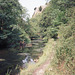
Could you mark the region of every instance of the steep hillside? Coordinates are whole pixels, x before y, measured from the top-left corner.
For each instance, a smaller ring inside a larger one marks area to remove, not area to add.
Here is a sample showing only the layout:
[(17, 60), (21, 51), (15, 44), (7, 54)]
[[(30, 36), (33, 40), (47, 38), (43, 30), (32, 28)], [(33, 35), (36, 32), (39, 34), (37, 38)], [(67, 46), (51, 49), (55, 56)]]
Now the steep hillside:
[[(40, 28), (40, 33), (45, 43), (46, 41), (47, 43), (50, 38), (54, 38), (55, 41), (56, 39), (56, 44), (57, 42), (55, 49), (55, 58), (53, 60), (52, 65), (50, 62), (50, 65), (47, 70), (46, 69), (45, 75), (74, 75), (75, 73), (74, 71), (75, 67), (74, 68), (75, 64), (75, 0), (51, 0), (49, 4), (41, 14), (40, 19), (38, 22), (39, 22), (38, 24)], [(50, 66), (52, 69), (53, 70), (49, 70)], [(37, 25), (37, 20), (36, 23)], [(35, 24), (35, 21), (34, 22)]]
[[(40, 32), (38, 33), (40, 34), (42, 39), (43, 39), (44, 43), (47, 43), (43, 52), (43, 54), (40, 58), (38, 62), (39, 63), (37, 63), (33, 66), (34, 65), (30, 65), (27, 70), (23, 71), (23, 74), (21, 75), (25, 75), (25, 73), (33, 75), (35, 71), (36, 68), (36, 71), (39, 65), (39, 68), (41, 64), (44, 63), (51, 54), (50, 51), (54, 51), (55, 54), (54, 57), (47, 67), (46, 68), (48, 69), (42, 69), (44, 70), (44, 74), (42, 75), (75, 75), (75, 70), (74, 72), (75, 68), (75, 0), (51, 0), (49, 3), (48, 7), (45, 8), (44, 11), (41, 12), (43, 13), (39, 12), (37, 13), (42, 13), (39, 15), (37, 14), (37, 16), (32, 18), (31, 20), (31, 24), (37, 32), (36, 33)], [(53, 38), (54, 40), (52, 41), (48, 41)], [(55, 42), (56, 42), (56, 45), (52, 43)], [(42, 68), (44, 66), (43, 64)], [(41, 11), (41, 6), (40, 9)], [(53, 49), (51, 48), (54, 47)], [(36, 8), (35, 9), (36, 11)], [(50, 62), (50, 59), (49, 60)]]

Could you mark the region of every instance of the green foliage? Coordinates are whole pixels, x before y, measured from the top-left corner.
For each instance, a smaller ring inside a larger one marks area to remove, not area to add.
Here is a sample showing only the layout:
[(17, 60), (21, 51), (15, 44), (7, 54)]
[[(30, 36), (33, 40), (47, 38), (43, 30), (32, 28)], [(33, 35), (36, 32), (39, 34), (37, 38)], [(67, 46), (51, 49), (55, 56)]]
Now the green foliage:
[[(56, 48), (55, 46), (56, 50), (56, 54), (55, 57), (57, 58), (53, 58), (56, 60), (54, 61), (56, 65), (57, 66), (61, 67), (63, 64), (63, 68), (65, 71), (65, 72), (61, 74), (63, 75), (72, 75), (70, 74), (74, 75), (75, 74), (74, 69), (75, 63), (74, 65), (75, 59), (75, 50), (74, 52), (75, 48), (75, 1), (73, 0), (51, 0), (51, 1), (47, 8), (43, 11), (42, 16), (40, 20), (39, 27), (40, 25), (41, 29), (40, 31), (43, 38), (45, 42), (47, 42), (49, 38), (58, 38)], [(57, 69), (59, 69), (58, 67)], [(50, 75), (50, 73), (48, 74)]]
[[(20, 75), (32, 75), (36, 69), (42, 65), (43, 64), (50, 59), (51, 62), (52, 59), (50, 58), (53, 58), (52, 53), (55, 53), (53, 52), (54, 50), (54, 46), (52, 46), (56, 44), (55, 43), (54, 39), (50, 39), (48, 42), (47, 44), (46, 42), (46, 46), (45, 46), (43, 51), (43, 55), (41, 57), (40, 56), (38, 60), (40, 60), (35, 64), (29, 64), (28, 68), (23, 70), (21, 70)], [(35, 52), (35, 54), (36, 54), (36, 53)], [(49, 73), (49, 75), (50, 75), (50, 74)]]
[(31, 29), (32, 33), (31, 32), (31, 37), (38, 36), (38, 34), (40, 31), (39, 23), (41, 18), (41, 14), (40, 14), (36, 16), (31, 19), (30, 20)]
[[(66, 26), (64, 29), (62, 26), (62, 30), (64, 30), (59, 32), (62, 36), (60, 37), (59, 42), (57, 45), (56, 50), (57, 53), (56, 54), (58, 60), (58, 64), (59, 62), (60, 64), (64, 61), (65, 62), (64, 67), (67, 71), (68, 70), (70, 71), (67, 73), (73, 74), (74, 74), (74, 69), (73, 71), (74, 67), (75, 53), (74, 49), (75, 51), (75, 41), (72, 30), (73, 30), (75, 34), (75, 30), (74, 31), (75, 28), (74, 26), (74, 29), (72, 29), (73, 25), (69, 25), (71, 26)], [(61, 41), (61, 45), (60, 43)], [(68, 75), (69, 75), (70, 74), (68, 74)]]
[[(1, 0), (0, 3), (0, 47), (3, 46), (1, 47), (11, 46), (9, 45), (14, 46), (12, 45), (17, 46), (20, 40), (25, 40), (27, 43), (31, 41), (30, 40), (28, 32), (25, 31), (28, 31), (30, 28), (28, 27), (30, 27), (28, 22), (23, 19), (26, 19), (28, 16), (27, 12), (26, 14), (27, 10), (26, 9), (22, 7), (18, 1), (19, 0), (7, 0), (9, 1), (5, 0)], [(27, 30), (26, 29), (27, 27)]]
[(45, 10), (42, 15), (42, 17), (40, 21), (40, 24), (39, 24), (41, 28), (41, 33), (45, 33), (43, 34), (42, 35), (44, 39), (45, 37), (49, 39), (50, 37), (51, 39), (51, 37), (56, 39), (57, 37), (58, 26), (62, 23), (62, 18), (64, 14), (63, 12), (58, 9), (54, 9), (50, 7), (52, 6), (50, 4)]
[[(64, 65), (63, 63), (65, 71), (69, 71), (68, 72), (67, 74), (69, 75), (73, 74), (71, 75), (74, 75), (75, 71), (74, 73), (74, 69), (75, 63), (74, 65), (75, 57), (75, 50), (74, 52), (75, 48), (75, 14), (74, 16), (75, 12), (75, 7), (72, 7), (66, 10), (66, 18), (68, 18), (68, 22), (64, 24), (59, 27), (59, 32), (58, 33), (59, 39), (57, 43), (56, 50), (56, 56), (58, 60), (57, 64), (58, 62), (58, 64), (62, 64), (63, 60), (64, 61)], [(66, 75), (66, 72), (65, 73), (64, 75)]]
[[(71, 15), (71, 13), (66, 12), (67, 11), (67, 9), (70, 9), (70, 8), (75, 5), (71, 5), (75, 3), (75, 1), (69, 1), (69, 0), (51, 0), (50, 3), (48, 4), (48, 7), (43, 11), (42, 16), (39, 25), (41, 27), (41, 31), (40, 31), (42, 33), (42, 37), (48, 39), (51, 37), (53, 38), (56, 39), (58, 34), (57, 33), (59, 29), (59, 26), (67, 23), (69, 19), (66, 14), (70, 14)], [(74, 2), (74, 3), (73, 2)], [(71, 4), (72, 3), (72, 4)]]

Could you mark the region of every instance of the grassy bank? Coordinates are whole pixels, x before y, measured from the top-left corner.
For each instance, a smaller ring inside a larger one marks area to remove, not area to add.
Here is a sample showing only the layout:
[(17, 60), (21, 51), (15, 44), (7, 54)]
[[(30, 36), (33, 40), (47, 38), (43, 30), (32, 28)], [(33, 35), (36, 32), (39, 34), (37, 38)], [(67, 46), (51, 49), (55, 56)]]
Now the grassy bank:
[[(58, 35), (59, 33), (59, 39), (55, 42), (57, 43), (55, 49), (55, 53), (56, 51), (55, 56), (53, 60), (51, 65), (50, 63), (50, 65), (47, 70), (46, 69), (45, 75), (75, 75), (75, 26), (73, 23), (72, 25), (70, 21), (69, 20), (69, 24), (71, 24), (64, 27), (65, 26), (61, 26)], [(75, 21), (71, 22), (74, 23), (74, 22)], [(51, 70), (49, 69), (52, 68)]]
[(35, 64), (29, 64), (28, 68), (23, 70), (21, 70), (20, 75), (32, 75), (32, 74), (36, 68), (37, 68), (42, 64), (49, 58), (50, 54), (54, 49), (53, 50), (55, 43), (53, 39), (50, 39), (46, 45), (43, 50), (43, 55), (40, 57), (39, 58), (38, 62)]

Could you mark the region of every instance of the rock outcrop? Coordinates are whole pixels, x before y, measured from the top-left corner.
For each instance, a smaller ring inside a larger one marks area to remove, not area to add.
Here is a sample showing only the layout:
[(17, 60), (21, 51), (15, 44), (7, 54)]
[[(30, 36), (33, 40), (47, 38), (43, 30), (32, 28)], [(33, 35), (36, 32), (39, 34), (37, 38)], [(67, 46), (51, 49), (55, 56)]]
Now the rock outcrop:
[(34, 13), (32, 17), (34, 17), (43, 11), (47, 6), (48, 5), (42, 5), (44, 6), (36, 7), (34, 9)]

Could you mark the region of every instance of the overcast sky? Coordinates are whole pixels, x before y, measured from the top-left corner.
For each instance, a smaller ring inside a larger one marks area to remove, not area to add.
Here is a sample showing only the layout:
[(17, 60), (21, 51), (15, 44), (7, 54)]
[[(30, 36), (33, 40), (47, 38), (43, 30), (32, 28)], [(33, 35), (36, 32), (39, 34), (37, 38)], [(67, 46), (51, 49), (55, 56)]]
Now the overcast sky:
[(46, 1), (44, 0), (19, 0), (19, 1), (22, 6), (27, 8), (29, 15), (30, 13), (30, 18), (32, 16), (34, 12), (34, 8), (37, 7), (39, 7), (41, 5), (45, 5)]

